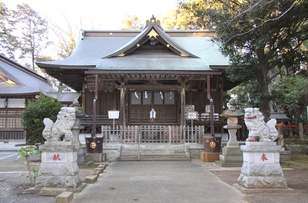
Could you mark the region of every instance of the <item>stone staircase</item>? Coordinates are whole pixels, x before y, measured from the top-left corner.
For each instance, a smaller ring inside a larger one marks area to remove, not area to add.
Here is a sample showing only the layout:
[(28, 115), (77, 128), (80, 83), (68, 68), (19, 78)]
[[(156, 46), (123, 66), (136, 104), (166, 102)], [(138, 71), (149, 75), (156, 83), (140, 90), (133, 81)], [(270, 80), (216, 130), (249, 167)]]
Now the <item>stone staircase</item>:
[[(117, 160), (134, 161), (140, 160), (145, 161), (185, 161), (190, 160), (190, 157), (188, 148), (183, 144), (140, 144), (138, 147), (138, 144), (122, 144), (121, 146), (119, 159)], [(139, 160), (138, 157), (138, 151), (140, 151)]]

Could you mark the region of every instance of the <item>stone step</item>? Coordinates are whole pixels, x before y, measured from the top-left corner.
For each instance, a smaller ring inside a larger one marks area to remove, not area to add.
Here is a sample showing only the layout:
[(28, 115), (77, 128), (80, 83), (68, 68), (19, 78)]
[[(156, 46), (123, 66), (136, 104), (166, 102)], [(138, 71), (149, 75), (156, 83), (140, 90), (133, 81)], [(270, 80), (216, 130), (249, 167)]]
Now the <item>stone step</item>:
[(153, 150), (158, 149), (156, 150), (161, 149), (185, 149), (185, 146), (183, 145), (177, 145), (161, 144), (157, 144), (153, 143), (155, 144), (140, 144), (138, 147), (138, 144), (123, 144), (121, 147), (121, 149), (139, 149), (137, 148), (144, 149), (149, 149)]
[[(171, 154), (169, 155), (176, 154), (174, 155), (180, 154), (184, 154), (185, 156), (186, 152), (184, 151), (162, 151), (164, 150), (159, 151), (143, 150), (142, 151), (141, 149), (140, 154), (145, 155), (151, 155), (164, 154), (166, 155)], [(138, 151), (121, 151), (121, 156), (124, 155), (138, 155)]]
[[(171, 153), (169, 154), (176, 153), (174, 154), (179, 153), (185, 153), (185, 150), (153, 150), (149, 149), (145, 150), (144, 149), (140, 149), (140, 152), (148, 154), (163, 153)], [(121, 154), (124, 153), (128, 152), (129, 153), (138, 153), (139, 150), (138, 149), (136, 150), (121, 150)]]
[[(189, 160), (189, 155), (186, 153), (184, 145), (170, 145), (168, 144), (164, 145), (156, 144), (158, 145), (152, 144), (142, 144), (138, 146), (138, 145), (134, 144), (130, 145), (128, 144), (126, 145), (122, 145), (121, 150), (120, 158), (117, 160), (164, 160), (168, 161), (175, 160)], [(140, 159), (138, 159), (138, 154), (140, 150)]]
[[(185, 161), (189, 160), (186, 155), (178, 155), (162, 154), (161, 154), (154, 155), (140, 155), (140, 159), (139, 160), (150, 161)], [(134, 161), (138, 160), (138, 159), (138, 155), (123, 155), (125, 156), (121, 156), (118, 160), (127, 161)]]

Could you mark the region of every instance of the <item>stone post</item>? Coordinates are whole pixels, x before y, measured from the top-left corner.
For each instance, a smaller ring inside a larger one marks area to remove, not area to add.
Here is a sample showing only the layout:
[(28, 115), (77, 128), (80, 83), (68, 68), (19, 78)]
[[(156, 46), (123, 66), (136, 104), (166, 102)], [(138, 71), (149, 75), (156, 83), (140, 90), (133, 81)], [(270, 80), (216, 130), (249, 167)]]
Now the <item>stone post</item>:
[(215, 162), (218, 166), (225, 167), (239, 167), (242, 165), (243, 157), (242, 153), (240, 149), (236, 134), (238, 129), (242, 128), (241, 127), (238, 123), (238, 117), (245, 115), (240, 111), (241, 110), (236, 109), (236, 104), (234, 99), (231, 99), (228, 104), (228, 110), (220, 116), (227, 117), (227, 125), (224, 126), (225, 129), (228, 129), (229, 137), (229, 139), (226, 146), (222, 148), (222, 153), (219, 157), (220, 160)]

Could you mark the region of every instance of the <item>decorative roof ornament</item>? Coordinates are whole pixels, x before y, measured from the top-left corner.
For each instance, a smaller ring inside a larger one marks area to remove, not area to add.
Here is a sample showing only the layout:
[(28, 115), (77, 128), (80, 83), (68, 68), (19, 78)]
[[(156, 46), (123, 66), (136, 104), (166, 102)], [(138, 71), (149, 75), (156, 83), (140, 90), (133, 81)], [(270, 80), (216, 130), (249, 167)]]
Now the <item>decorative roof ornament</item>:
[(162, 30), (161, 24), (160, 26), (160, 22), (161, 21), (157, 20), (156, 19), (153, 14), (151, 19), (150, 17), (150, 19), (146, 21), (146, 26), (143, 28), (147, 28), (150, 24), (153, 24), (161, 28)]
[(159, 36), (155, 30), (153, 28), (148, 34), (147, 37), (148, 35), (150, 39), (152, 37), (157, 38), (155, 37)]

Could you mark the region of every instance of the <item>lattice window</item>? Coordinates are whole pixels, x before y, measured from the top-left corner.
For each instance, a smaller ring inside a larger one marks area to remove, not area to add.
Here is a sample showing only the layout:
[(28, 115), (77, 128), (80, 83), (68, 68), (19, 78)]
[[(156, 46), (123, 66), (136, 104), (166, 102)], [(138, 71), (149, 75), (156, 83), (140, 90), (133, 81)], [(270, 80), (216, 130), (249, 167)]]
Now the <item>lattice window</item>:
[(141, 92), (132, 92), (131, 95), (131, 104), (134, 105), (140, 105), (141, 103)]
[(9, 110), (0, 110), (0, 127), (3, 128), (22, 128), (21, 116), (24, 110), (25, 109), (13, 109)]
[(146, 105), (151, 105), (152, 101), (152, 93), (150, 92), (144, 92), (143, 95), (143, 104)]
[(164, 101), (166, 105), (173, 105), (175, 102), (174, 96), (175, 96), (173, 92), (169, 92), (171, 93), (165, 93)]
[(154, 95), (154, 103), (155, 105), (159, 105), (163, 104), (163, 99), (164, 97), (162, 92), (155, 92)]
[(7, 113), (7, 115), (15, 115), (16, 113), (16, 111), (14, 110), (8, 110)]
[(16, 126), (15, 122), (16, 124), (16, 119), (14, 118), (7, 118), (7, 128), (13, 128)]
[(0, 128), (5, 128), (6, 126), (6, 118), (0, 118)]

